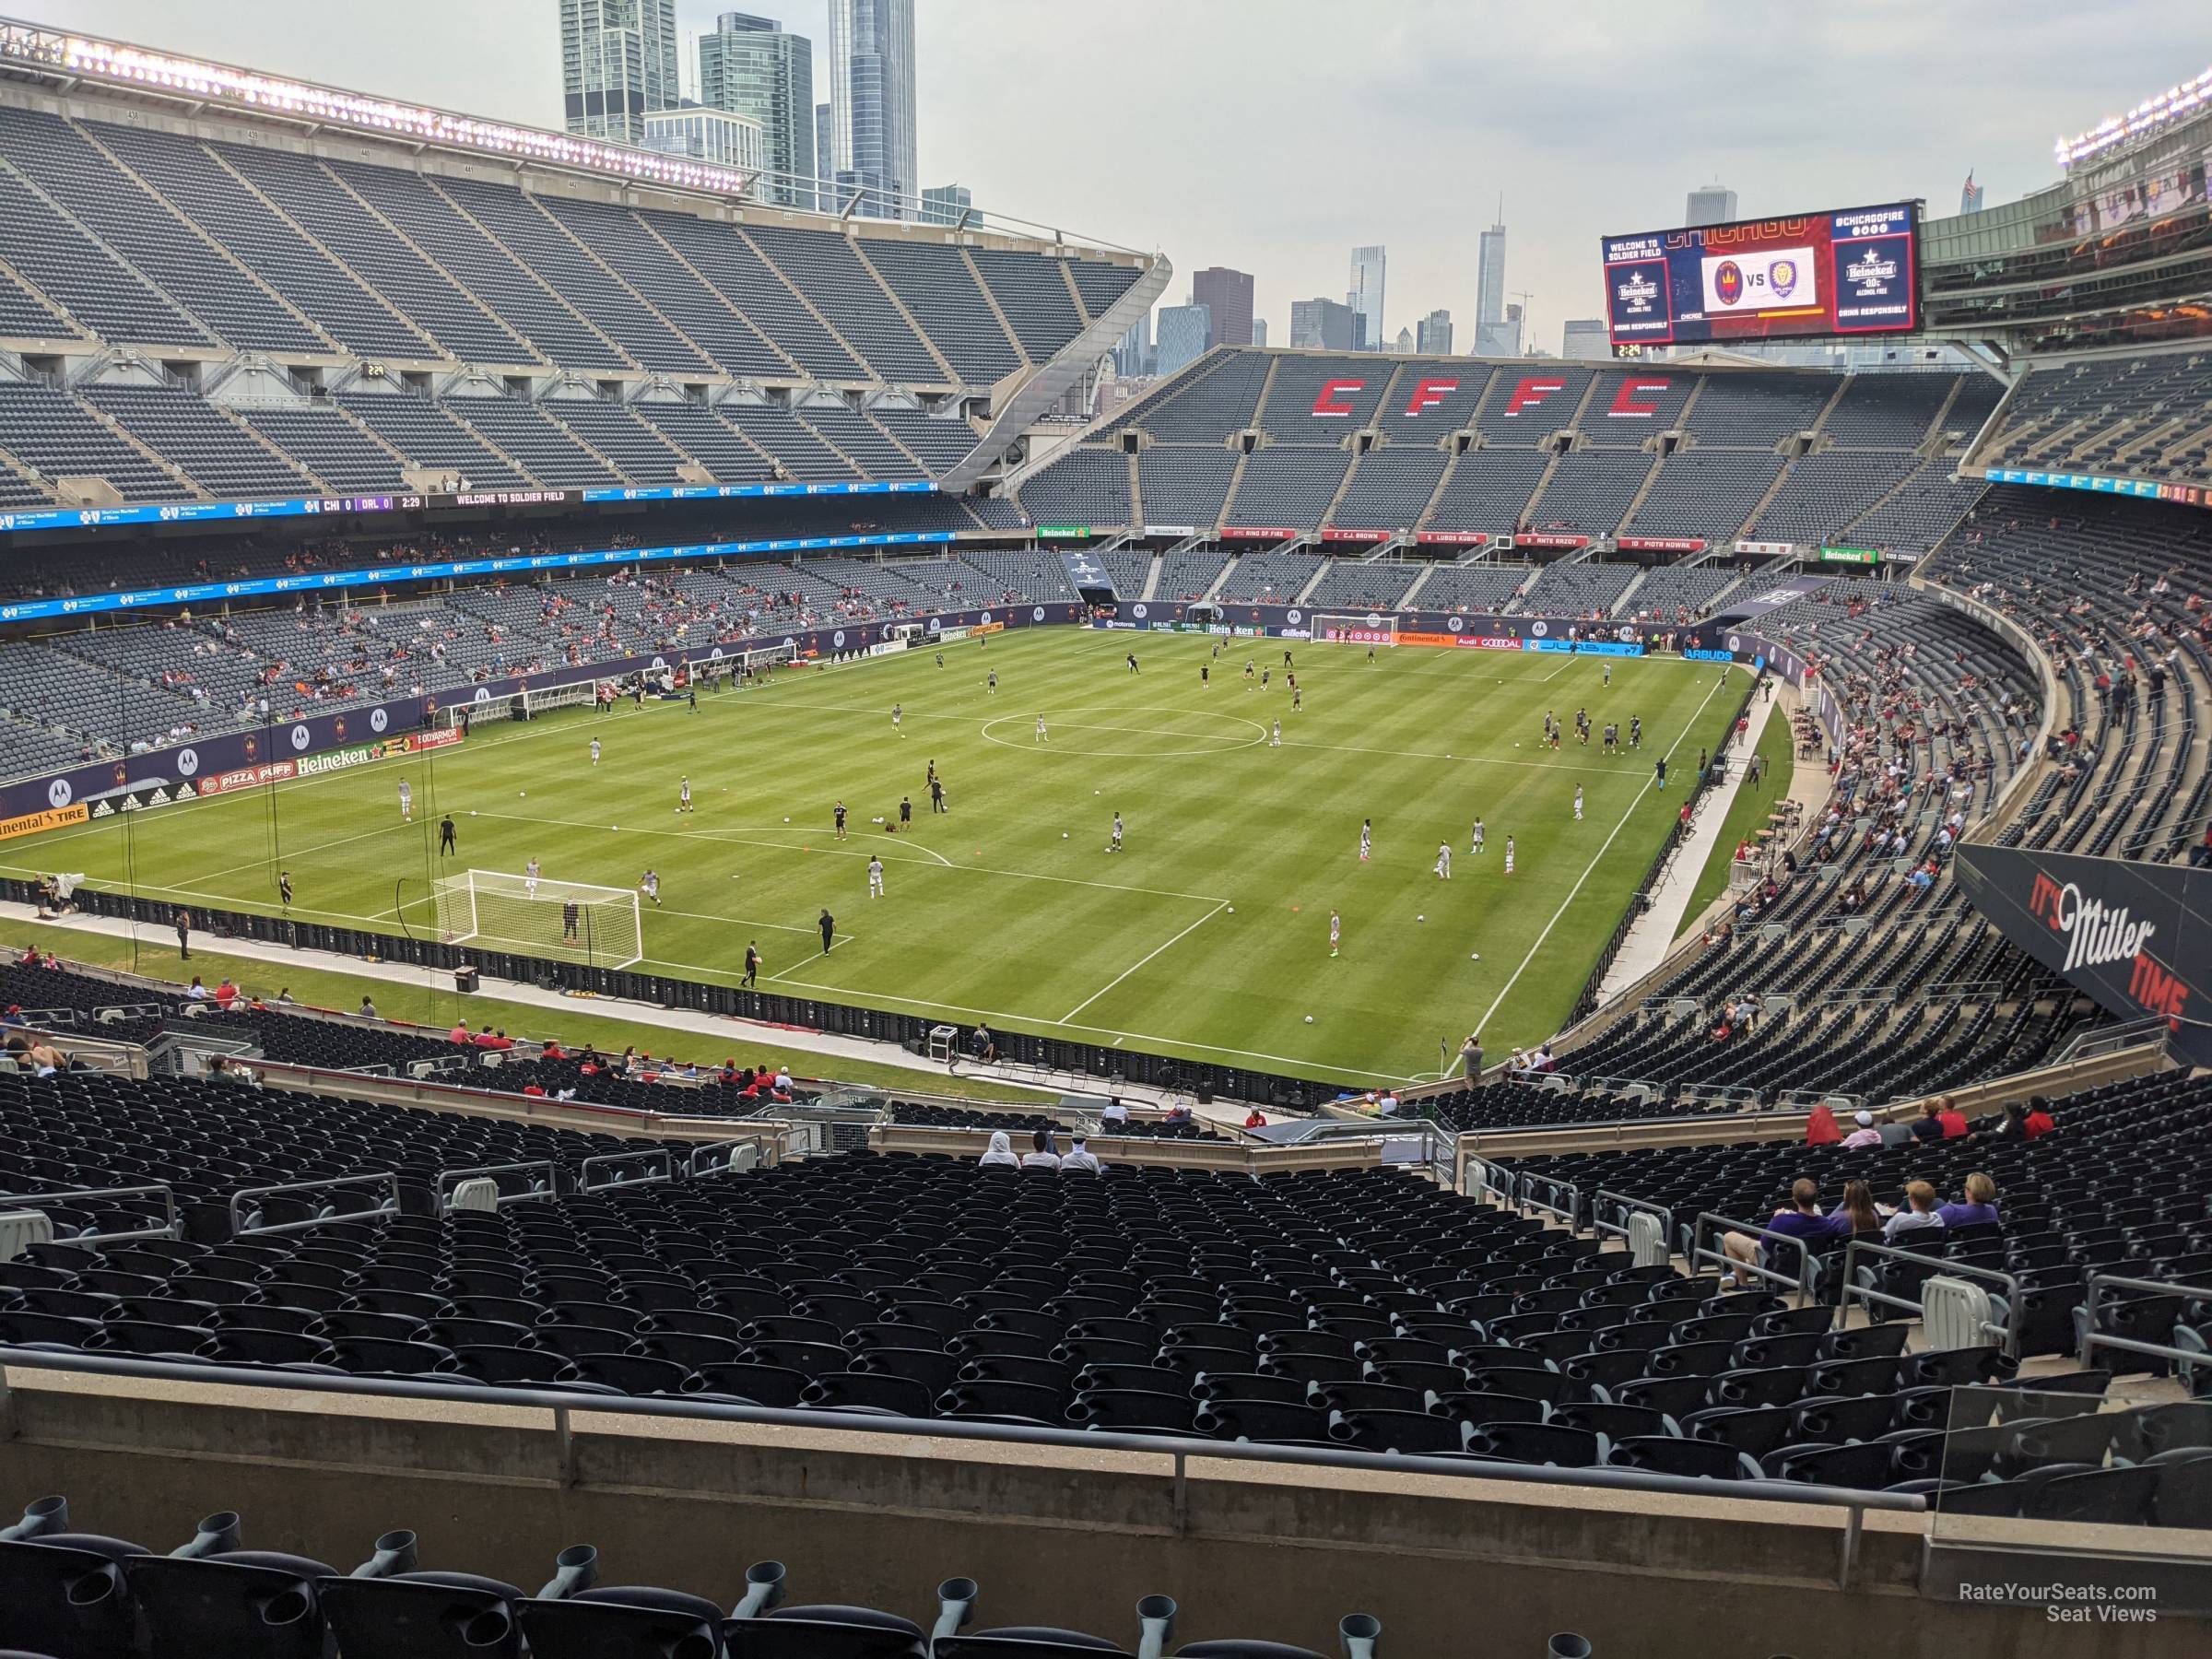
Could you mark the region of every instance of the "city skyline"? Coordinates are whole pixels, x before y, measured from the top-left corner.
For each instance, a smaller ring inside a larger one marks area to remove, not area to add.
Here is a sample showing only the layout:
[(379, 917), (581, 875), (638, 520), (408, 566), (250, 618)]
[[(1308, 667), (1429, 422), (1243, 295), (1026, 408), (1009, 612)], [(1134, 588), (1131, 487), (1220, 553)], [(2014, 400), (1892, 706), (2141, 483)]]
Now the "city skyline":
[[(1559, 320), (1600, 312), (1599, 236), (1678, 223), (1687, 188), (1720, 177), (1748, 214), (1920, 197), (1934, 216), (1952, 212), (1969, 165), (1994, 206), (2054, 182), (2051, 134), (2085, 130), (2203, 67), (2184, 43), (2202, 35), (2201, 10), (2171, 0), (2119, 0), (2096, 10), (1982, 0), (1888, 12), (1878, 31), (1792, 13), (1745, 20), (1715, 0), (1689, 0), (1665, 18), (1621, 0), (1590, 0), (1572, 29), (1504, 5), (1401, 0), (1356, 32), (1317, 0), (1269, 0), (1265, 29), (1239, 0), (1206, 6), (1124, 0), (1116, 25), (1136, 38), (1177, 42), (1170, 68), (1116, 82), (1112, 118), (1060, 124), (1048, 145), (1013, 142), (998, 121), (1052, 65), (1085, 62), (1092, 28), (1075, 13), (1007, 0), (945, 0), (916, 11), (918, 188), (961, 181), (982, 210), (1169, 255), (1182, 293), (1190, 272), (1213, 264), (1254, 274), (1254, 309), (1279, 339), (1293, 300), (1344, 291), (1346, 249), (1356, 241), (1386, 244), (1392, 256), (1390, 314), (1410, 318), (1448, 308), (1471, 349), (1478, 233), (1503, 189), (1512, 237), (1511, 288), (1533, 292), (1534, 344), (1556, 345)], [(420, 0), (329, 0), (312, 8), (266, 0), (30, 0), (33, 20), (555, 131), (565, 125), (558, 6), (551, 0), (479, 0), (465, 8)], [(1231, 152), (1258, 126), (1274, 134), (1273, 160), (1230, 194), (1167, 188), (1198, 156)], [(1621, 105), (1618, 86), (1689, 76), (1732, 87), (1730, 97), (1670, 104), (1661, 136), (1649, 110)], [(816, 101), (828, 96), (827, 5), (763, 0), (748, 7), (814, 41)], [(1900, 117), (1872, 130), (1857, 124), (1853, 81), (1880, 75)], [(676, 0), (679, 37), (710, 31), (724, 5)], [(1284, 127), (1283, 108), (1338, 111), (1341, 119)], [(1445, 156), (1462, 188), (1440, 198), (1434, 184)], [(1977, 43), (1971, 73), (1957, 72), (1958, 39)], [(1225, 62), (1241, 66), (1231, 78), (1199, 75)]]

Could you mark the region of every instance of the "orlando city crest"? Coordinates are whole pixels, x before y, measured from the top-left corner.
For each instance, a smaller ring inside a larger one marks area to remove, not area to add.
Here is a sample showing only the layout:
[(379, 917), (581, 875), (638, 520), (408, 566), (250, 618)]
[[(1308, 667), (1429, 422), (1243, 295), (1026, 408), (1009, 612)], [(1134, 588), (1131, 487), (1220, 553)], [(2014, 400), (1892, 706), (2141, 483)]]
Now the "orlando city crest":
[(1789, 299), (1798, 283), (1798, 271), (1794, 260), (1783, 259), (1771, 263), (1769, 275), (1771, 287), (1778, 299)]

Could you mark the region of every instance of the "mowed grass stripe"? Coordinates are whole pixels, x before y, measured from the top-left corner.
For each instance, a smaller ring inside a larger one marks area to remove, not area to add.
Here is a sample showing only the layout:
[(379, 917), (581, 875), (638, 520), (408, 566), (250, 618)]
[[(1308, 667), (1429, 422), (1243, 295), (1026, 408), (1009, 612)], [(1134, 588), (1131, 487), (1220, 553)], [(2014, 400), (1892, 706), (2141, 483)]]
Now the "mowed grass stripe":
[[(1641, 799), (1657, 742), (1687, 728), (1687, 752), (1719, 740), (1735, 702), (1706, 665), (1619, 661), (1608, 690), (1594, 660), (1465, 651), (1382, 650), (1293, 643), (1304, 709), (1291, 712), (1278, 641), (1235, 641), (1215, 663), (1206, 638), (1048, 630), (947, 647), (824, 672), (791, 671), (754, 692), (703, 694), (700, 707), (564, 712), (524, 729), (484, 728), (464, 747), (137, 817), (132, 864), (144, 888), (191, 887), (200, 902), (273, 912), (276, 865), (290, 868), (301, 914), (423, 924), (441, 809), (460, 824), (460, 866), (514, 871), (536, 855), (549, 878), (626, 888), (655, 867), (668, 909), (645, 913), (646, 958), (735, 983), (747, 939), (758, 939), (778, 987), (1152, 1047), (1193, 1057), (1355, 1076), (1432, 1070), (1438, 1038), (1456, 1041), (1500, 994), (1585, 869), (1589, 877), (1491, 1018), (1491, 1046), (1546, 1036), (1565, 1015), (1681, 797)], [(97, 886), (124, 886), (124, 826), (118, 821), (18, 844), (17, 870), (83, 869)], [(1569, 740), (1557, 756), (1536, 748), (1545, 709), (1566, 720), (1585, 702), (1595, 724), (1642, 714), (1646, 748), (1614, 759)], [(846, 935), (828, 959), (806, 959), (823, 907)], [(932, 758), (947, 781), (952, 813), (931, 814), (924, 777)], [(890, 896), (866, 899), (867, 853), (885, 857)], [(871, 819), (895, 817), (901, 793), (914, 807), (911, 836), (888, 834)], [(1345, 914), (1345, 955), (1327, 958), (1329, 907)], [(1453, 881), (1430, 876), (1438, 841), (1454, 845)], [(1377, 858), (1357, 863), (1360, 818), (1375, 818)], [(1126, 853), (1103, 851), (1115, 808), (1129, 825)], [(413, 783), (417, 822), (400, 825), (395, 786)], [(831, 840), (830, 804), (849, 806), (851, 839)], [(1506, 836), (1517, 837), (1520, 868), (1509, 883), (1500, 869)], [(1246, 657), (1272, 674), (1265, 692), (1243, 686)], [(1491, 851), (1471, 857), (1467, 831), (1479, 813)], [(681, 775), (689, 775), (698, 811), (674, 812)], [(1571, 818), (1576, 783), (1585, 791), (1585, 821)], [(1042, 711), (1053, 742), (1029, 741)], [(1279, 717), (1284, 747), (1264, 741)]]

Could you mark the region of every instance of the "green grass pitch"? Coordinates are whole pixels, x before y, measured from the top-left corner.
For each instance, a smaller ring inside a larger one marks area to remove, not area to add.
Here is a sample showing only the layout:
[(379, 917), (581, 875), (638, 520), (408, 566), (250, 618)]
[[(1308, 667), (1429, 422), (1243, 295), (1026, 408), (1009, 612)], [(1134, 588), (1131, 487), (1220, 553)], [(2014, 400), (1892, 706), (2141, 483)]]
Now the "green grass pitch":
[[(84, 871), (92, 883), (195, 905), (276, 911), (281, 865), (304, 918), (431, 932), (430, 879), (442, 866), (518, 872), (535, 855), (547, 878), (629, 888), (655, 868), (665, 909), (645, 908), (643, 967), (735, 984), (748, 939), (765, 957), (760, 987), (1352, 1083), (1434, 1074), (1440, 1052), (1479, 1026), (1490, 1053), (1548, 1036), (1562, 1022), (1678, 807), (1698, 754), (1723, 738), (1745, 686), (1744, 671), (1664, 658), (1599, 659), (1464, 650), (1303, 643), (1206, 637), (1053, 629), (1007, 634), (832, 668), (781, 670), (763, 687), (679, 703), (483, 725), (465, 746), (134, 818), (58, 831), (7, 849), (12, 872)], [(1643, 748), (1615, 759), (1601, 753), (1602, 724), (1641, 715)], [(459, 858), (438, 858), (434, 826), (443, 811), (457, 818)], [(924, 779), (932, 759), (946, 782), (949, 812), (933, 815)], [(1570, 728), (1558, 754), (1538, 744), (1547, 709)], [(871, 900), (865, 871), (871, 853), (886, 865), (886, 896)], [(914, 804), (911, 834), (886, 831), (903, 794)], [(835, 914), (836, 947), (823, 955), (816, 921), (823, 907)], [(1304, 707), (1292, 712), (1284, 650), (1292, 651)], [(1361, 819), (1374, 820), (1373, 859), (1358, 860)], [(414, 786), (414, 823), (401, 822), (396, 785)], [(849, 840), (832, 838), (831, 806), (849, 806)], [(1442, 841), (1453, 845), (1452, 880), (1431, 873)], [(1124, 852), (1106, 850), (1115, 810), (1127, 827)], [(1342, 913), (1342, 954), (1329, 955), (1330, 910)], [(1594, 735), (1578, 744), (1571, 718), (1587, 706)], [(676, 811), (681, 776), (689, 777), (697, 810)], [(1668, 788), (1655, 788), (1653, 760), (1670, 756)], [(1488, 851), (1468, 850), (1477, 815)]]

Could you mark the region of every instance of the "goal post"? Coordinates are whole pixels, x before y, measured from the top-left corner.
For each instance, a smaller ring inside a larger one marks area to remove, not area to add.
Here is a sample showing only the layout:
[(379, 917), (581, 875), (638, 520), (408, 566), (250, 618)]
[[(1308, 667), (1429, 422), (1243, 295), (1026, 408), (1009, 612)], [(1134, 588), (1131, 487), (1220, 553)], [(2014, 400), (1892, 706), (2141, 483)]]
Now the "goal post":
[(635, 963), (642, 957), (641, 900), (637, 890), (530, 877), (511, 873), (473, 869), (437, 879), (434, 888), (435, 919), (441, 940), (618, 970)]
[(1354, 614), (1317, 614), (1312, 618), (1311, 636), (1314, 641), (1395, 645), (1397, 641), (1397, 625), (1395, 616), (1382, 616), (1375, 613)]

